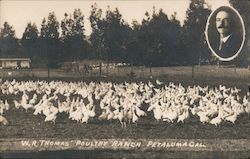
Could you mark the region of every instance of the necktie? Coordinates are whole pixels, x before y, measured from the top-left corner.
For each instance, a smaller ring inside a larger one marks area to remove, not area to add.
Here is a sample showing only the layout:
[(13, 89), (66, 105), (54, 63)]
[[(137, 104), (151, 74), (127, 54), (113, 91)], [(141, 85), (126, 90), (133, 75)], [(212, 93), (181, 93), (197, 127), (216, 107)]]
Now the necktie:
[(220, 45), (219, 50), (222, 50), (225, 45), (225, 44), (221, 39), (221, 41)]

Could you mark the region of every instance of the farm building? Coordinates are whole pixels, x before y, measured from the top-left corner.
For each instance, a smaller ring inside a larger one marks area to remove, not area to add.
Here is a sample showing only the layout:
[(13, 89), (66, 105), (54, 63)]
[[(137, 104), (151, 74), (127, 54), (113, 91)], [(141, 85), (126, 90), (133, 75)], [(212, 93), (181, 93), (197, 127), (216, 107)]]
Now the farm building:
[(15, 69), (24, 68), (30, 68), (31, 62), (30, 58), (0, 58), (0, 68), (17, 68)]

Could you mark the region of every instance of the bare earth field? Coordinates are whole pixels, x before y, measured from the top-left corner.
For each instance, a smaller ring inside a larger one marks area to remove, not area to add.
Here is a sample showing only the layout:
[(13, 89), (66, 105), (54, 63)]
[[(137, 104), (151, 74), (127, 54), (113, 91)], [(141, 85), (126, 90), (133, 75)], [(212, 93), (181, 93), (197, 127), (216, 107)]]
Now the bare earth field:
[[(24, 109), (20, 110), (15, 109), (13, 103), (10, 103), (10, 109), (6, 111), (4, 116), (9, 120), (9, 126), (0, 125), (0, 139), (27, 138), (38, 139), (42, 138), (61, 139), (212, 139), (250, 139), (250, 115), (246, 114), (239, 116), (234, 124), (228, 122), (224, 122), (218, 126), (207, 124), (202, 124), (197, 117), (192, 116), (184, 123), (169, 123), (157, 121), (153, 118), (153, 113), (147, 112), (148, 116), (140, 118), (136, 124), (128, 124), (126, 128), (122, 128), (118, 121), (101, 121), (96, 118), (90, 120), (88, 124), (82, 124), (69, 120), (67, 114), (59, 114), (55, 123), (51, 122), (44, 122), (45, 116), (42, 115), (34, 116), (32, 110), (25, 111)], [(190, 67), (152, 68), (151, 73), (145, 69), (134, 69), (136, 77), (131, 79), (128, 75), (131, 69), (123, 70), (109, 70), (109, 74), (105, 77), (99, 78), (94, 73), (91, 75), (76, 74), (71, 72), (67, 73), (57, 70), (51, 70), (51, 75), (48, 79), (46, 70), (30, 70), (23, 71), (19, 70), (15, 71), (5, 70), (0, 70), (0, 78), (11, 79), (15, 78), (19, 80), (41, 79), (50, 80), (57, 80), (76, 81), (81, 80), (88, 81), (110, 81), (118, 83), (126, 81), (130, 82), (135, 81), (145, 81), (159, 79), (167, 83), (169, 82), (182, 83), (184, 86), (195, 85), (214, 87), (222, 84), (228, 87), (236, 87), (241, 89), (241, 96), (245, 95), (249, 91), (250, 79), (250, 73), (248, 69), (220, 68), (213, 66), (195, 67)], [(36, 157), (43, 158), (133, 158), (250, 158), (250, 151), (224, 151), (217, 150), (209, 151), (162, 151), (151, 149), (150, 151), (132, 150), (70, 150), (60, 151), (29, 151), (25, 152), (21, 151), (10, 152), (0, 151), (0, 158), (32, 158)], [(12, 96), (5, 96), (1, 95), (0, 99), (7, 99), (10, 101), (15, 98)], [(146, 106), (142, 109), (146, 110)]]

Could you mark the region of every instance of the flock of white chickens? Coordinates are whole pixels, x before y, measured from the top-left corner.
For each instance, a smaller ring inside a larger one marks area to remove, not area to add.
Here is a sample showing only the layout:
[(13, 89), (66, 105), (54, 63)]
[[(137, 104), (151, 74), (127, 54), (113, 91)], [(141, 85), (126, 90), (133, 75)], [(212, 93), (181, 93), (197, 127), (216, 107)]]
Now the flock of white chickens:
[[(0, 83), (0, 113), (0, 124), (7, 125), (9, 120), (4, 117), (6, 111), (11, 107), (22, 110), (32, 110), (34, 115), (40, 114), (45, 116), (45, 122), (51, 121), (55, 123), (58, 113), (66, 113), (69, 119), (74, 120), (80, 123), (88, 123), (89, 119), (94, 118), (101, 120), (118, 120), (124, 128), (127, 123), (135, 123), (142, 117), (149, 115), (149, 113), (153, 113), (154, 118), (158, 121), (172, 122), (181, 122), (183, 123), (191, 117), (197, 116), (202, 123), (208, 123), (216, 126), (220, 124), (224, 121), (235, 123), (239, 114), (250, 113), (250, 95), (248, 92), (242, 99), (239, 94), (241, 90), (235, 88), (227, 88), (221, 85), (213, 88), (196, 86), (189, 86), (186, 88), (180, 84), (176, 85), (173, 83), (165, 83), (158, 80), (154, 82), (134, 82), (130, 83), (94, 82), (87, 83), (82, 81), (76, 82), (52, 81), (31, 81), (1, 80)], [(13, 98), (6, 98), (9, 96)]]

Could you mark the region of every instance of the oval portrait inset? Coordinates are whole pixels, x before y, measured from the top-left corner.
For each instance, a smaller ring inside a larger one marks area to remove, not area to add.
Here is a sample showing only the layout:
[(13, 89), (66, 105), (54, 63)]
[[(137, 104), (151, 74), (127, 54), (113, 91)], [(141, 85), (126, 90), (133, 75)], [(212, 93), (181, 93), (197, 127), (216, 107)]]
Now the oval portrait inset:
[(218, 8), (213, 12), (212, 12), (208, 18), (206, 26), (206, 30), (205, 33), (208, 46), (214, 55), (222, 61), (228, 61), (232, 60), (236, 57), (238, 56), (242, 49), (245, 41), (245, 27), (242, 18), (238, 12), (238, 11), (231, 7), (227, 6), (223, 6)]

